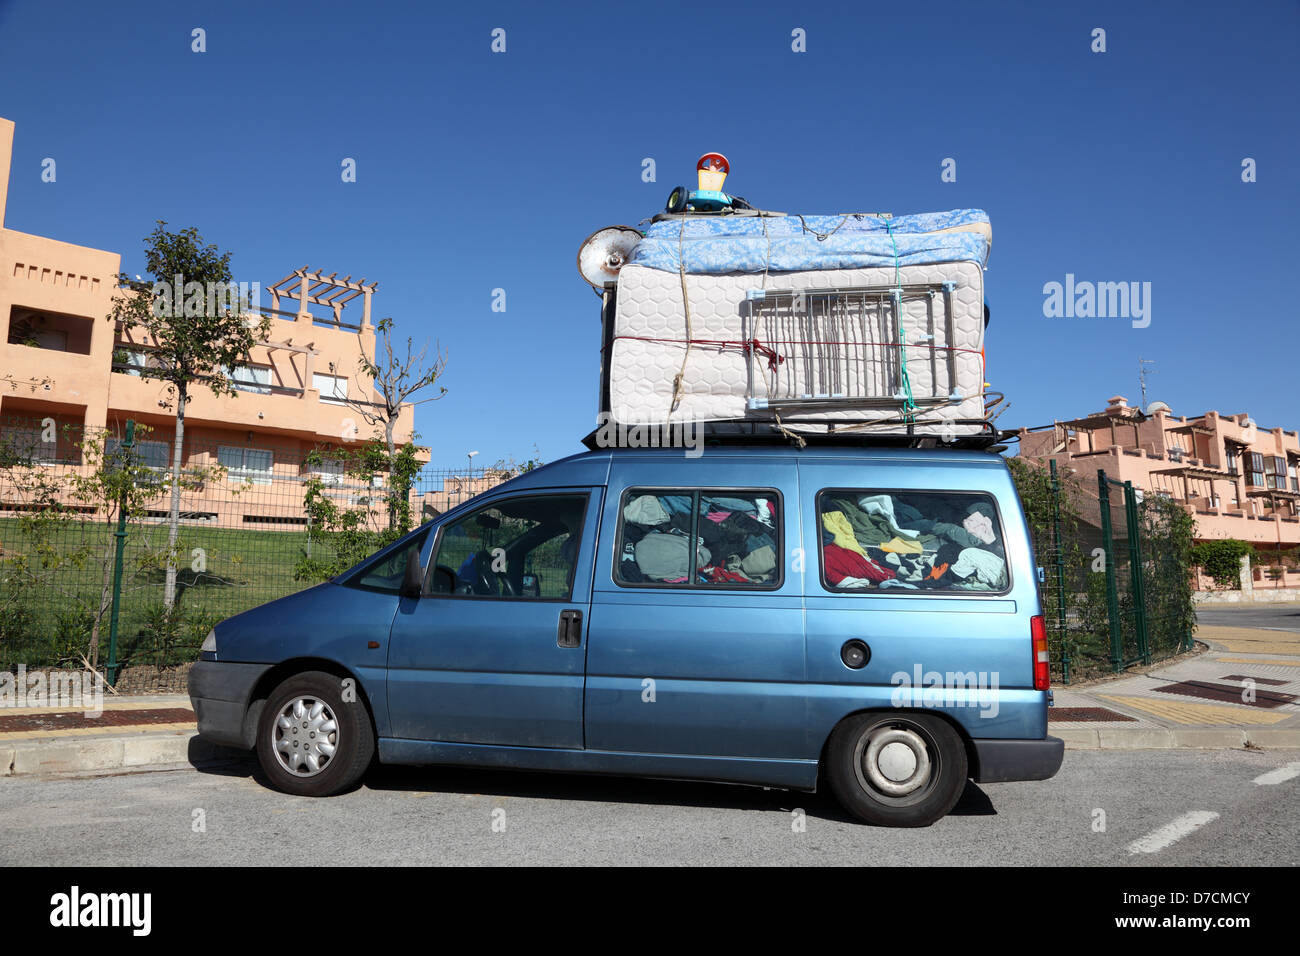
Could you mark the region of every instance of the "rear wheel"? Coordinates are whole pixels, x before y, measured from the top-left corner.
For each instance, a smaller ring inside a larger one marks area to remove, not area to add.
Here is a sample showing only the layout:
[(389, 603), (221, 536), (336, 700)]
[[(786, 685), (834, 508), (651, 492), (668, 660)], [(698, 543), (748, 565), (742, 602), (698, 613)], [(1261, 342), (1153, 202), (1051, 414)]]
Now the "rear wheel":
[(256, 751), (263, 770), (276, 788), (289, 793), (306, 796), (330, 796), (348, 789), (360, 780), (372, 760), (375, 749), (375, 734), (368, 712), (354, 693), (345, 702), (343, 683), (336, 675), (323, 672), (304, 672), (288, 678), (271, 693), (260, 717)]
[(945, 720), (932, 715), (867, 713), (846, 719), (835, 729), (829, 741), (827, 775), (833, 793), (846, 810), (864, 822), (882, 826), (905, 827), (928, 826), (947, 814), (959, 800), (967, 779), (967, 757), (960, 735)]

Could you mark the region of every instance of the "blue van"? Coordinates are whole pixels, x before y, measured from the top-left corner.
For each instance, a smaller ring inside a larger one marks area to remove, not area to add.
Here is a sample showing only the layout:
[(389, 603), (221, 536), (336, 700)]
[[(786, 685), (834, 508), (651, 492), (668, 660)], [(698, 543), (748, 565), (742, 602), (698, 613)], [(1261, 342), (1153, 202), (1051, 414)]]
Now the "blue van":
[(989, 452), (903, 448), (751, 446), (711, 447), (695, 461), (671, 449), (605, 449), (584, 453), (530, 471), (440, 516), (333, 580), (225, 620), (210, 633), (188, 684), (203, 739), (255, 751), (271, 784), (290, 793), (326, 797), (357, 784), (370, 763), (477, 766), (712, 780), (810, 791), (826, 786), (855, 817), (875, 825), (926, 826), (950, 812), (968, 781), (1042, 780), (1054, 775), (1062, 762), (1063, 742), (1047, 735), (1048, 659), (1031, 542), (1016, 490), (1003, 459)]

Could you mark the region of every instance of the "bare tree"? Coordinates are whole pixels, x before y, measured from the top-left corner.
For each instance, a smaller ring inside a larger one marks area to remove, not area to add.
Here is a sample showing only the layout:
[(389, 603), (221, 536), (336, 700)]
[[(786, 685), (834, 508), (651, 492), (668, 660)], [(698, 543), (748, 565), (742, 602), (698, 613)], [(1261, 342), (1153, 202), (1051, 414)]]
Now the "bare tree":
[[(389, 475), (387, 492), (390, 521), (396, 520), (402, 502), (409, 496), (410, 476), (402, 477), (393, 466), (398, 456), (395, 433), (403, 405), (419, 405), (438, 400), (447, 393), (446, 387), (438, 385), (438, 393), (417, 399), (419, 393), (434, 386), (445, 371), (447, 356), (435, 342), (433, 359), (428, 356), (428, 343), (416, 349), (411, 337), (407, 338), (404, 351), (394, 346), (392, 318), (388, 317), (377, 321), (375, 357), (367, 356), (363, 341), (358, 334), (360, 360), (356, 380), (362, 397), (342, 399), (343, 404), (355, 411), (371, 426), (381, 429), (388, 457)], [(379, 401), (370, 401), (365, 397), (374, 394)], [(337, 372), (336, 363), (330, 363), (331, 372)]]

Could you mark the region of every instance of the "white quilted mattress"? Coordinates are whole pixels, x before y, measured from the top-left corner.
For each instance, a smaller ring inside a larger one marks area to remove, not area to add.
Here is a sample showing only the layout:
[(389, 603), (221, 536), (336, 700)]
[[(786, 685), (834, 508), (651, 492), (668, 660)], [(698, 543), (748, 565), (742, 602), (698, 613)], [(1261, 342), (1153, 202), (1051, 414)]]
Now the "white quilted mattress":
[[(983, 269), (975, 262), (952, 262), (895, 268), (872, 268), (759, 274), (685, 275), (691, 322), (688, 352), (680, 274), (629, 264), (619, 274), (609, 370), (609, 407), (613, 420), (631, 425), (688, 421), (774, 421), (774, 408), (792, 431), (825, 431), (829, 422), (872, 421), (862, 431), (902, 433), (898, 404), (873, 408), (868, 400), (833, 408), (806, 403), (781, 403), (781, 399), (893, 399), (901, 394), (900, 362), (903, 358), (916, 408), (914, 433), (956, 437), (978, 432), (978, 426), (953, 425), (955, 419), (983, 419)], [(892, 309), (869, 295), (852, 315), (818, 310), (816, 290), (868, 288), (887, 292), (899, 282), (905, 289), (952, 281), (953, 338), (949, 343), (942, 296), (906, 295), (901, 318), (906, 346), (900, 349), (893, 327)], [(777, 290), (813, 292), (800, 301), (802, 311), (780, 306)], [(675, 379), (686, 359), (676, 409), (672, 408)], [(747, 292), (766, 289), (764, 300), (747, 299)], [(950, 353), (956, 374), (950, 377)]]

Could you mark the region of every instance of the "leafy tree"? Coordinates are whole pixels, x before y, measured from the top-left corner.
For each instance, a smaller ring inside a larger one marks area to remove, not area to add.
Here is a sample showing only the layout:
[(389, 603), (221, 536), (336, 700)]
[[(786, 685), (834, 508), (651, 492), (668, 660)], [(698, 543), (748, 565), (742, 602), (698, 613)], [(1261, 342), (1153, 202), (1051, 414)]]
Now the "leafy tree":
[(109, 319), (125, 329), (142, 329), (149, 343), (150, 360), (138, 369), (140, 376), (164, 382), (175, 405), (176, 424), (171, 463), (169, 533), (163, 606), (170, 610), (176, 599), (177, 547), (182, 482), (181, 477), (186, 406), (195, 388), (204, 387), (219, 395), (236, 396), (229, 371), (247, 361), (253, 347), (269, 335), (270, 317), (250, 318), (246, 313), (247, 304), (238, 293), (230, 268), (231, 252), (221, 252), (215, 244), (206, 245), (194, 227), (170, 233), (162, 219), (145, 241), (146, 268), (153, 282), (133, 280), (123, 272), (117, 277), (124, 293), (115, 297)]

